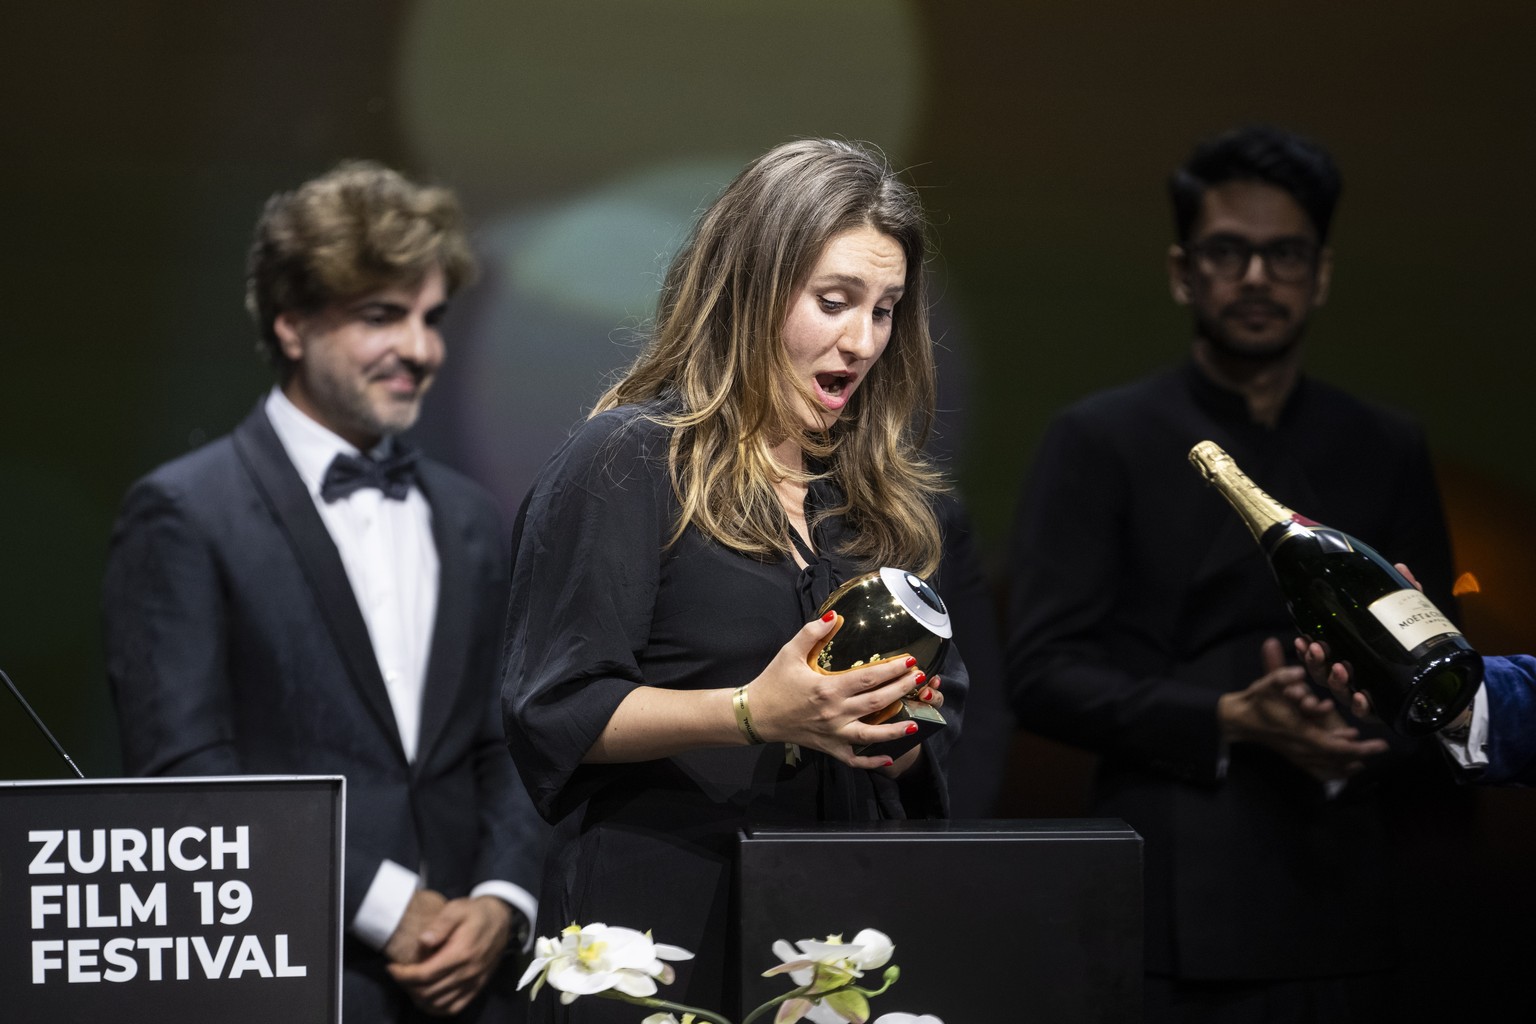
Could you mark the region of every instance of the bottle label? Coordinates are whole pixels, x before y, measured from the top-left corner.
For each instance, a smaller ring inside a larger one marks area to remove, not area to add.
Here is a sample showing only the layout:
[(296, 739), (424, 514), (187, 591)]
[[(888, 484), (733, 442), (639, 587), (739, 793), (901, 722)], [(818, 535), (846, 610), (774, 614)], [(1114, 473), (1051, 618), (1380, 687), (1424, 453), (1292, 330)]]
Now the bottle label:
[(1406, 651), (1411, 651), (1432, 639), (1446, 635), (1461, 635), (1455, 626), (1420, 592), (1411, 588), (1394, 592), (1373, 602), (1368, 609), (1389, 633), (1401, 643)]

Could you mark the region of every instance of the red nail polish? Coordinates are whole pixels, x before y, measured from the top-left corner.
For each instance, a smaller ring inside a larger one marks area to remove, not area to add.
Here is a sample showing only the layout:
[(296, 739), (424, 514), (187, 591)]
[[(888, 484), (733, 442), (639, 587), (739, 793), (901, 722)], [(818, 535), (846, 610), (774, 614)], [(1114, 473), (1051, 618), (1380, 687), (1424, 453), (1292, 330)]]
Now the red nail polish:
[(914, 687), (923, 684), (926, 679), (926, 674), (919, 672), (913, 683)]
[(884, 763), (884, 767), (889, 767), (894, 765), (894, 761), (888, 758)]
[(933, 696), (933, 689), (925, 687), (919, 696), (920, 700), (927, 702), (932, 700)]
[(916, 667), (918, 661), (913, 657), (908, 657), (905, 662), (905, 666), (909, 668)]
[(912, 735), (918, 731), (918, 725), (914, 722), (909, 722), (905, 730), (905, 735)]
[(834, 611), (828, 611), (821, 617), (823, 622), (830, 623), (835, 620), (836, 614)]

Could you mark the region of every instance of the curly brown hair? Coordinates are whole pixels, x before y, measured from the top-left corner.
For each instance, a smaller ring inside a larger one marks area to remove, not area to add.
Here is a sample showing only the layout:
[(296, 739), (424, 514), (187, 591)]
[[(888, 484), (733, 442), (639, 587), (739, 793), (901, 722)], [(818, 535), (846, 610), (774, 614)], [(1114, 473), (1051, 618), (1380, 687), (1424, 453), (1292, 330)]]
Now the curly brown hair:
[(272, 324), (285, 311), (313, 312), (330, 303), (398, 284), (419, 282), (434, 267), (442, 269), (449, 295), (472, 281), (476, 270), (456, 195), (446, 187), (421, 185), (374, 161), (349, 160), (292, 190), (270, 197), (256, 227), (247, 262), (246, 305), (260, 332), (259, 349), (285, 378), (291, 369)]

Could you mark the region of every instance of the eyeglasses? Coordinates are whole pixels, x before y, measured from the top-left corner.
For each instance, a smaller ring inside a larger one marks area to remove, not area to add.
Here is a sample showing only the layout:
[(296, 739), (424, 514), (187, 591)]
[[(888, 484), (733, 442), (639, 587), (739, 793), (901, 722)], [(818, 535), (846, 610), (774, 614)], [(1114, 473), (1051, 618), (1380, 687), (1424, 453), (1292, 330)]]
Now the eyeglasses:
[(1187, 247), (1186, 251), (1195, 258), (1202, 271), (1220, 279), (1237, 280), (1246, 275), (1254, 255), (1259, 255), (1268, 276), (1274, 281), (1282, 283), (1302, 283), (1316, 271), (1319, 249), (1315, 243), (1302, 238), (1283, 238), (1261, 245), (1256, 245), (1241, 237), (1221, 235), (1213, 237)]

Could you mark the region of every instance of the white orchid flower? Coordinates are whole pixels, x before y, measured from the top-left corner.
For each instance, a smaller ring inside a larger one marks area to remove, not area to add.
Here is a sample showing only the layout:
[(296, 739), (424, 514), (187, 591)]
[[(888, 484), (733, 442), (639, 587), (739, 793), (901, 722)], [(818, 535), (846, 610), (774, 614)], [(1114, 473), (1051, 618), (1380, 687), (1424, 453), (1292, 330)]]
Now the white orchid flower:
[(793, 946), (782, 939), (773, 944), (773, 951), (784, 963), (765, 972), (765, 976), (788, 972), (797, 984), (803, 986), (809, 983), (817, 967), (829, 968), (853, 978), (862, 977), (864, 971), (882, 967), (889, 962), (894, 952), (894, 944), (883, 932), (868, 928), (859, 932), (851, 942), (844, 942), (840, 935), (829, 936), (825, 941), (802, 940)]
[(803, 940), (793, 945), (783, 940), (774, 942), (773, 951), (784, 963), (765, 972), (765, 977), (788, 972), (797, 986), (810, 989), (804, 996), (788, 1000), (780, 1006), (774, 1024), (790, 1024), (803, 1018), (817, 1024), (865, 1024), (869, 1015), (868, 999), (861, 992), (844, 988), (868, 971), (885, 966), (894, 954), (894, 945), (886, 934), (874, 929), (863, 929), (848, 943), (839, 935), (829, 936), (825, 941)]
[(917, 1015), (901, 1012), (886, 1013), (874, 1020), (871, 1024), (943, 1024), (942, 1020), (936, 1016), (924, 1014)]
[(653, 942), (649, 934), (626, 928), (596, 923), (583, 926), (573, 924), (562, 931), (559, 939), (542, 937), (537, 940), (534, 957), (519, 983), (519, 989), (533, 981), (530, 998), (534, 997), (545, 982), (562, 993), (561, 1002), (567, 1005), (580, 996), (612, 991), (638, 998), (652, 997), (657, 991), (657, 982), (670, 983), (674, 977), (673, 967), (664, 962), (691, 959), (693, 954), (678, 947)]

